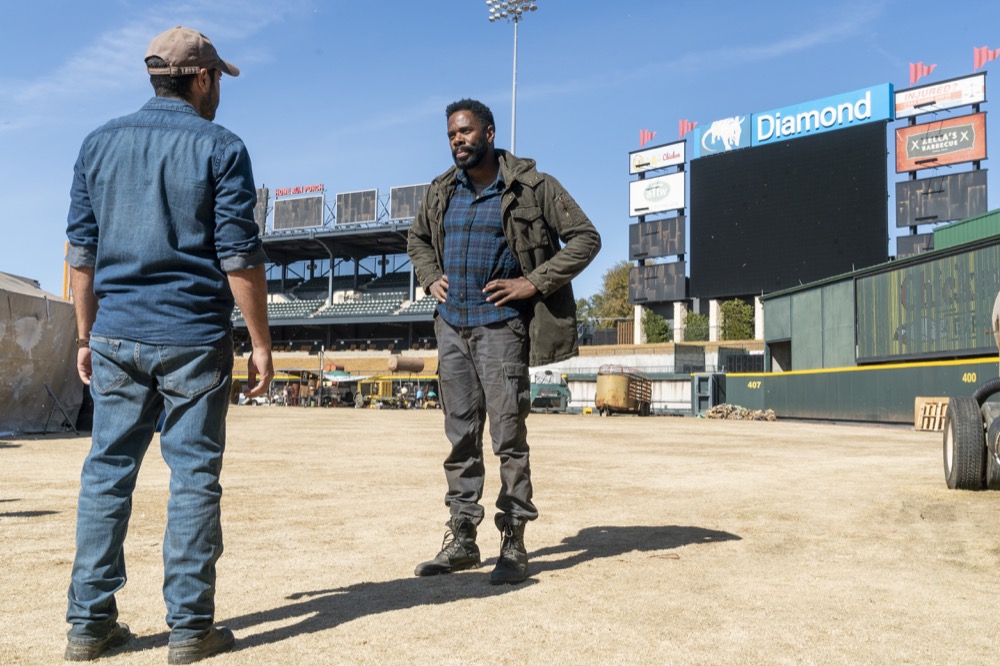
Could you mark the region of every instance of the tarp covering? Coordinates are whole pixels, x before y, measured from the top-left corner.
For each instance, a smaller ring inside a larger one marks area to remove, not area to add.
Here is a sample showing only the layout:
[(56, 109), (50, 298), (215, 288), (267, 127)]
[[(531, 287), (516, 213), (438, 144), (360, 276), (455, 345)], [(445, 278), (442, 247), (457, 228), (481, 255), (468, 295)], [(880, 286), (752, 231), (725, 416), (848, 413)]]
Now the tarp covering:
[[(76, 373), (76, 325), (73, 305), (41, 289), (35, 281), (0, 272), (0, 433), (34, 433), (62, 431), (75, 424), (83, 398), (83, 386)], [(65, 417), (45, 387), (50, 389), (66, 412)]]

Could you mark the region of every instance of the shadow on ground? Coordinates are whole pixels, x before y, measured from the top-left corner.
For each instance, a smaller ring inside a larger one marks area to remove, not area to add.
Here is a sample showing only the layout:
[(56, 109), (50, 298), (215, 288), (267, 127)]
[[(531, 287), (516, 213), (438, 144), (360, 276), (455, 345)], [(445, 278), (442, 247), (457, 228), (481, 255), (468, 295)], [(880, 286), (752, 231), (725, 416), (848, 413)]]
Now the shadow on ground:
[(0, 513), (0, 518), (11, 517), (18, 517), (29, 518), (53, 515), (59, 513), (58, 511), (46, 510), (36, 510), (32, 511), (24, 511), (4, 512)]
[[(449, 575), (423, 578), (413, 576), (389, 581), (360, 583), (346, 587), (297, 592), (287, 597), (292, 603), (268, 610), (227, 619), (224, 623), (238, 633), (237, 650), (247, 649), (329, 629), (362, 617), (426, 605), (446, 604), (461, 599), (489, 598), (517, 592), (538, 583), (538, 574), (570, 568), (591, 560), (615, 557), (634, 551), (647, 552), (671, 550), (685, 546), (739, 540), (739, 536), (725, 532), (688, 526), (635, 527), (605, 526), (587, 528), (557, 545), (532, 551), (531, 578), (517, 586), (493, 586), (488, 583), (488, 561), (482, 569)], [(166, 633), (137, 639), (132, 649), (145, 649), (164, 645), (168, 637)], [(252, 634), (253, 627), (278, 622), (286, 622), (300, 618), (299, 622)]]

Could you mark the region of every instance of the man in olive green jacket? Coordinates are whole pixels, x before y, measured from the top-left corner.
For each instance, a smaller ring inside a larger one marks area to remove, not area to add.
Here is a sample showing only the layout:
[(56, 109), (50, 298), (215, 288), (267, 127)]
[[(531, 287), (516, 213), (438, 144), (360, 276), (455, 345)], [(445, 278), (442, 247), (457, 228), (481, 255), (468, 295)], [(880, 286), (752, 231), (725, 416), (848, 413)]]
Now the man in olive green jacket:
[(462, 100), (447, 107), (448, 135), (455, 166), (431, 182), (408, 234), (408, 253), (421, 286), (440, 302), (434, 319), (439, 351), (438, 371), (446, 434), (453, 447), (444, 464), (449, 489), (444, 499), (452, 514), (442, 551), (433, 559), (417, 566), (416, 575), (431, 575), (475, 567), (481, 562), (475, 532), (484, 515), (481, 499), (484, 479), (482, 440), (487, 413), (494, 452), (501, 459), (501, 486), (495, 522), (501, 533), (501, 553), (490, 580), (494, 584), (522, 582), (527, 576), (527, 555), (522, 541), (525, 523), (538, 517), (533, 503), (525, 423), (530, 407), (529, 365), (545, 365), (577, 355), (576, 305), (570, 281), (594, 259), (601, 246), (600, 236), (586, 215), (555, 178), (537, 171), (533, 160), (518, 158), (494, 147), (495, 127), (491, 110), (475, 100)]

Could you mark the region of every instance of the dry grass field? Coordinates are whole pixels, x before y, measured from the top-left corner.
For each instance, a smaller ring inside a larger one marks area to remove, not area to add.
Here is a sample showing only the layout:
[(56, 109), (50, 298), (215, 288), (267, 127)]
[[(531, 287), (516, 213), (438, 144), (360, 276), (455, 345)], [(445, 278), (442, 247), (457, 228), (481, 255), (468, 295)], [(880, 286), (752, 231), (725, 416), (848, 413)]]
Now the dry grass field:
[[(487, 583), (500, 538), (486, 520), (478, 539), (488, 561), (478, 570), (422, 580), (411, 575), (415, 564), (436, 554), (444, 530), (442, 414), (431, 411), (233, 407), (229, 419), (229, 443), (223, 478), (226, 553), (219, 564), (218, 619), (237, 633), (237, 649), (207, 664), (802, 664), (995, 664), (999, 656), (1000, 493), (948, 491), (941, 471), (940, 434), (876, 426), (716, 421), (688, 418), (532, 414), (529, 427), (539, 519), (527, 528), (532, 577), (523, 585), (497, 588)], [(90, 441), (84, 436), (0, 439), (0, 664), (56, 664), (62, 659), (66, 589), (71, 565), (79, 469)], [(119, 594), (120, 613), (140, 637), (100, 661), (109, 664), (163, 664), (167, 660), (160, 558), (168, 475), (154, 440), (139, 480), (127, 548), (129, 583)], [(490, 457), (486, 504), (489, 516), (497, 486), (496, 462)]]

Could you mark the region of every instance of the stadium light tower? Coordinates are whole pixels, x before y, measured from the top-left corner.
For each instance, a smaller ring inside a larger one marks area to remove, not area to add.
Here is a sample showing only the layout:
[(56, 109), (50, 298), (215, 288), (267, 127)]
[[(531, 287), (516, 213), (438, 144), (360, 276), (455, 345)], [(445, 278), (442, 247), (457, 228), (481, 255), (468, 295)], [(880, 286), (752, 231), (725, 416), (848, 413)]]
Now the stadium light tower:
[(513, 69), (512, 104), (512, 115), (511, 119), (512, 125), (510, 143), (510, 152), (515, 154), (516, 116), (517, 57), (517, 38), (518, 24), (528, 12), (537, 11), (537, 3), (532, 0), (485, 0), (489, 11), (489, 19), (491, 23), (499, 21), (513, 22), (514, 26)]

